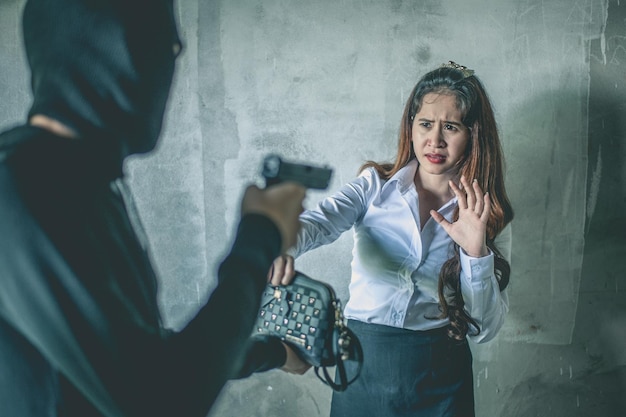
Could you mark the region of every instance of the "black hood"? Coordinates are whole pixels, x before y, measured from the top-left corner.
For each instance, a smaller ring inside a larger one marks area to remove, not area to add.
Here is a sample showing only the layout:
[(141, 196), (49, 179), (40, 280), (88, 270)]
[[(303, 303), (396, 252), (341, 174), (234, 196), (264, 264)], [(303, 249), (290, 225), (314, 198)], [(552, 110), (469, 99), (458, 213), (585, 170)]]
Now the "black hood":
[(74, 129), (83, 141), (92, 141), (96, 148), (110, 152), (110, 156), (121, 161), (129, 154), (147, 152), (155, 146), (161, 129), (162, 120), (174, 70), (176, 45), (180, 45), (174, 17), (172, 0), (28, 0), (23, 15), (24, 42), (32, 76), (33, 104), (28, 116), (44, 114)]

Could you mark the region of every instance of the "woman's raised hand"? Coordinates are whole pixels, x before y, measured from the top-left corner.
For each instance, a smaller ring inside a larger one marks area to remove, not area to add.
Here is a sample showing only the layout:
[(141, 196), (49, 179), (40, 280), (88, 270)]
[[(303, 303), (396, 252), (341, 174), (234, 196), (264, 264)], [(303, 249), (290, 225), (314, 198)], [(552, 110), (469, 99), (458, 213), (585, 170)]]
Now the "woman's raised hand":
[(286, 285), (290, 283), (295, 276), (294, 259), (291, 255), (281, 255), (275, 259), (268, 273), (268, 282), (275, 286), (282, 285)]
[(458, 220), (452, 223), (448, 222), (442, 215), (434, 210), (431, 210), (430, 214), (437, 223), (441, 225), (451, 238), (464, 250), (467, 255), (474, 257), (481, 257), (489, 254), (486, 244), (486, 238), (487, 224), (491, 211), (491, 201), (488, 193), (484, 193), (476, 180), (470, 184), (464, 176), (461, 176), (460, 182), (462, 189), (452, 181), (449, 182), (451, 188), (457, 197), (459, 209), (459, 216)]

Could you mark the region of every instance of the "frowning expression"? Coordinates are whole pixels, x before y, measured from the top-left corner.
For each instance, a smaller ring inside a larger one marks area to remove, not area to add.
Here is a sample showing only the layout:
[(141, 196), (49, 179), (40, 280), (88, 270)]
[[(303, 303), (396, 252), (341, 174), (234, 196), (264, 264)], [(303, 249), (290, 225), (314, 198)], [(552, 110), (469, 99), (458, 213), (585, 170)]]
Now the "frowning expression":
[(454, 177), (458, 171), (458, 164), (464, 156), (469, 140), (469, 130), (462, 122), (462, 114), (453, 95), (442, 93), (428, 93), (423, 98), (420, 109), (414, 117), (412, 128), (412, 140), (414, 152), (420, 165), (420, 171), (435, 175), (444, 175), (449, 178)]

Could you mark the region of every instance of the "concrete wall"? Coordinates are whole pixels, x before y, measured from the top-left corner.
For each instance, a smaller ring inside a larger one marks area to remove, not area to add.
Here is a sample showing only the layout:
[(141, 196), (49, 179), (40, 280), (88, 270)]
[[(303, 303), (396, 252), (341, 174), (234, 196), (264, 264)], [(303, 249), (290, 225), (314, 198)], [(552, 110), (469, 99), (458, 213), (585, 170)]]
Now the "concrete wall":
[[(624, 115), (626, 95), (626, 7), (617, 0), (425, 0), (321, 0), (317, 1), (245, 0), (215, 1), (178, 1), (178, 12), (185, 48), (179, 64), (162, 140), (155, 153), (128, 161), (127, 170), (149, 236), (161, 282), (161, 302), (168, 325), (180, 328), (207, 298), (215, 284), (215, 269), (227, 248), (237, 219), (238, 202), (245, 183), (260, 182), (259, 167), (264, 154), (275, 151), (289, 158), (334, 166), (335, 174), (328, 193), (354, 177), (360, 164), (367, 159), (383, 160), (393, 157), (402, 108), (411, 88), (423, 73), (450, 59), (474, 69), (490, 93), (496, 111), (507, 160), (507, 185), (514, 207), (511, 309), (506, 325), (495, 341), (473, 348), (478, 416), (614, 416), (626, 412), (622, 397), (626, 390), (626, 304), (623, 300), (626, 289), (626, 156)], [(228, 384), (210, 416), (291, 416), (314, 417), (328, 415), (330, 392), (310, 372), (302, 377), (272, 371)], [(0, 0), (0, 126), (7, 127), (22, 121), (28, 105), (28, 75), (21, 47), (18, 17), (24, 0)], [(334, 244), (302, 256), (296, 267), (333, 284), (342, 298), (347, 299), (351, 237), (348, 233)], [(312, 205), (327, 192), (310, 192), (306, 205)]]

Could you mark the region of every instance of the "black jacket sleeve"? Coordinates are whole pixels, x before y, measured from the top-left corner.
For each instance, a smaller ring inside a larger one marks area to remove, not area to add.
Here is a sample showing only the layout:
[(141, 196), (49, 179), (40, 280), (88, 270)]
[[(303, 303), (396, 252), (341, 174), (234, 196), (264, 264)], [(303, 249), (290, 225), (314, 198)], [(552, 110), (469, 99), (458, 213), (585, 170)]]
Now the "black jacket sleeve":
[(245, 378), (257, 372), (263, 372), (283, 366), (286, 360), (286, 350), (279, 338), (270, 336), (255, 336), (251, 339), (247, 349), (243, 365), (239, 370), (235, 378)]
[(0, 241), (0, 319), (14, 330), (5, 334), (14, 334), (26, 341), (50, 364), (49, 368), (60, 373), (103, 415), (109, 417), (172, 416), (205, 417), (226, 381), (237, 376), (244, 365), (250, 336), (269, 268), (281, 249), (281, 236), (275, 224), (262, 215), (246, 215), (241, 220), (231, 249), (219, 268), (218, 285), (206, 303), (184, 329), (175, 333), (161, 329), (156, 300), (155, 277), (148, 257), (139, 243), (123, 206), (104, 184), (89, 176), (89, 166), (75, 166), (74, 162), (86, 160), (57, 144), (44, 149), (51, 140), (44, 140), (33, 151), (13, 152), (0, 161), (0, 229), (3, 235)]
[[(159, 392), (164, 400), (152, 412), (161, 412), (167, 410), (173, 415), (204, 416), (207, 412), (227, 380), (240, 376), (244, 367), (251, 363), (258, 371), (263, 365), (273, 367), (278, 364), (263, 359), (260, 364), (255, 354), (262, 353), (255, 347), (250, 348), (249, 340), (260, 302), (260, 297), (266, 283), (267, 272), (273, 260), (280, 252), (281, 239), (276, 227), (268, 218), (258, 215), (247, 215), (242, 219), (231, 251), (219, 268), (219, 283), (209, 300), (194, 319), (180, 332), (169, 337), (160, 357), (149, 361), (145, 366), (150, 369), (154, 365), (161, 367), (162, 377), (158, 372), (154, 376), (163, 385), (155, 387), (154, 392), (146, 392), (152, 400), (157, 396), (152, 393)], [(137, 415), (146, 415), (144, 409), (136, 410)]]

